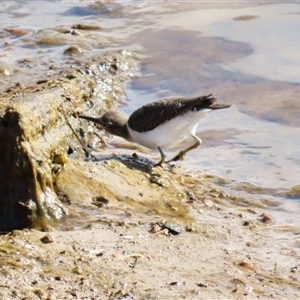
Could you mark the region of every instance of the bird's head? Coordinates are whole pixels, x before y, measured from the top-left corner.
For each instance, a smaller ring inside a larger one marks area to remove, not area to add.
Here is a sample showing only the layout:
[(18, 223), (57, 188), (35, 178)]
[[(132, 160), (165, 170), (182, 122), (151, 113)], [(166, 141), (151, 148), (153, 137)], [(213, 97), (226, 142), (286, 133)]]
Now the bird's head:
[(126, 139), (127, 139), (127, 122), (128, 118), (124, 115), (121, 113), (117, 111), (111, 111), (107, 112), (99, 118), (95, 118), (86, 116), (79, 116), (79, 117), (93, 122), (100, 125), (100, 126), (108, 132), (114, 135), (122, 137)]

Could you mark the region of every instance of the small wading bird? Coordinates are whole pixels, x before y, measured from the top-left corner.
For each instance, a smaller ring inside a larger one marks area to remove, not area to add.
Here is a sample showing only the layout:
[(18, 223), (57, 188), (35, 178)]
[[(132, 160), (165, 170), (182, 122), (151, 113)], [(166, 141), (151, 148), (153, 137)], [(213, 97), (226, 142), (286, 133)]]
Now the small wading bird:
[(129, 118), (117, 111), (110, 111), (106, 113), (99, 118), (95, 118), (87, 116), (79, 116), (79, 117), (93, 122), (98, 124), (108, 132), (112, 134), (123, 138), (128, 141), (137, 143), (151, 149), (158, 149), (161, 155), (161, 160), (155, 166), (161, 166), (165, 161), (166, 157), (163, 151), (165, 149), (174, 147), (190, 135), (195, 140), (194, 144), (184, 150), (182, 150), (172, 159), (166, 162), (182, 160), (187, 152), (199, 146), (202, 142), (200, 138), (196, 136), (195, 132), (198, 124), (203, 117), (213, 110), (227, 108), (232, 105), (215, 104), (217, 98), (209, 95), (191, 98), (182, 97), (165, 99), (152, 102), (145, 105), (133, 112)]

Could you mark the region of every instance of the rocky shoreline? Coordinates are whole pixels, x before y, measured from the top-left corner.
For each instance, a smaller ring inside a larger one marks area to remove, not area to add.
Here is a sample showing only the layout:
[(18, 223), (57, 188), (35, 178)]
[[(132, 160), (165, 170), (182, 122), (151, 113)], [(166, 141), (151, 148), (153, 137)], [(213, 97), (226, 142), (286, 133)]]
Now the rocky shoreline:
[[(97, 115), (106, 110), (114, 108), (118, 100), (126, 98), (125, 89), (130, 77), (137, 71), (135, 57), (127, 52), (121, 51), (98, 58), (93, 61), (27, 87), (17, 85), (2, 93), (0, 113), (0, 137), (2, 143), (0, 157), (1, 194), (0, 225), (3, 233), (0, 237), (0, 295), (2, 299), (255, 299), (296, 299), (299, 292), (299, 228), (276, 222), (269, 214), (270, 207), (277, 207), (278, 203), (262, 199), (258, 196), (241, 194), (234, 182), (206, 174), (184, 170), (177, 164), (154, 168), (151, 158), (145, 153), (132, 155), (133, 151), (101, 149), (105, 136), (92, 126), (77, 118), (77, 114)], [(99, 149), (91, 153), (95, 159), (87, 159), (82, 147)]]

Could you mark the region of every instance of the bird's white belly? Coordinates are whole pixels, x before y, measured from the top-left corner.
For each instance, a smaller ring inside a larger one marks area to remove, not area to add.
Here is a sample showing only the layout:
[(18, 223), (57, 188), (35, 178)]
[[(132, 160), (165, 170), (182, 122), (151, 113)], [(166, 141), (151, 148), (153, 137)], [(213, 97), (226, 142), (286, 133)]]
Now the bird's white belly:
[(208, 114), (212, 109), (206, 109), (196, 112), (190, 111), (183, 115), (177, 117), (156, 127), (155, 129), (145, 132), (139, 132), (132, 130), (128, 125), (128, 130), (131, 136), (133, 141), (148, 148), (154, 149), (160, 147), (163, 149), (171, 148), (175, 146), (185, 139), (188, 136), (195, 133), (198, 124), (201, 118)]

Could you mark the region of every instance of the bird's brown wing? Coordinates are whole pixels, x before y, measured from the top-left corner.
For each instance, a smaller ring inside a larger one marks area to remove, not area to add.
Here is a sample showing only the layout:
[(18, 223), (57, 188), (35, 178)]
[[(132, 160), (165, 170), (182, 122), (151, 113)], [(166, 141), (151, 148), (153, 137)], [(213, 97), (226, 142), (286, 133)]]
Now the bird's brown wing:
[(131, 129), (140, 132), (145, 132), (151, 130), (164, 123), (176, 117), (185, 113), (190, 110), (198, 110), (205, 108), (210, 108), (218, 100), (211, 95), (202, 96), (193, 98), (172, 98), (155, 101), (145, 105), (138, 109), (132, 113), (128, 120), (128, 124)]

